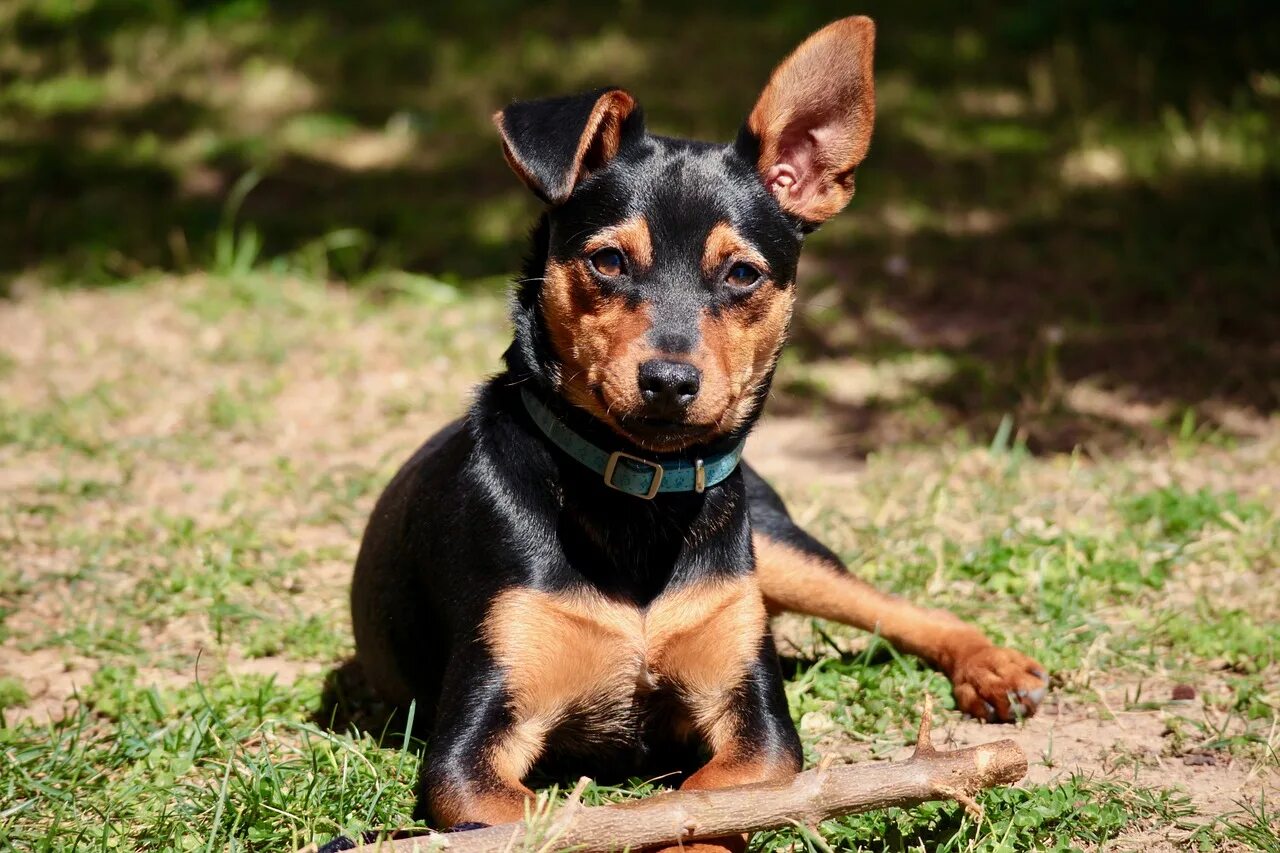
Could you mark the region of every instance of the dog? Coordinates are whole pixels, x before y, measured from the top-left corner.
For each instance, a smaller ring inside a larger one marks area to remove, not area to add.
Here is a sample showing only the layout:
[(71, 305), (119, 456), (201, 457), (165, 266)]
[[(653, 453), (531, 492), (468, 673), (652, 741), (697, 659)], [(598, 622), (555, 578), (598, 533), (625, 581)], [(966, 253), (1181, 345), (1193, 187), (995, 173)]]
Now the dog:
[[(852, 16), (818, 30), (774, 69), (734, 143), (714, 144), (650, 135), (634, 96), (619, 88), (512, 104), (493, 116), (509, 167), (545, 205), (512, 304), (514, 332), (502, 372), (480, 387), (469, 413), (427, 441), (397, 473), (372, 512), (353, 573), (352, 608), (358, 663), (380, 697), (433, 714), (415, 815), (445, 829), (522, 820), (532, 792), (525, 782), (535, 767), (576, 774), (685, 771), (682, 789), (709, 789), (788, 777), (801, 769), (802, 747), (788, 710), (768, 616), (788, 610), (857, 626), (934, 665), (950, 678), (959, 709), (990, 722), (1034, 714), (1048, 684), (1043, 667), (954, 617), (877, 591), (850, 574), (834, 553), (794, 523), (776, 492), (740, 457), (744, 440), (762, 412), (795, 302), (797, 262), (805, 236), (842, 209), (854, 194), (854, 172), (867, 154), (874, 120), (873, 22)], [(709, 849), (742, 849), (738, 838), (715, 842)]]

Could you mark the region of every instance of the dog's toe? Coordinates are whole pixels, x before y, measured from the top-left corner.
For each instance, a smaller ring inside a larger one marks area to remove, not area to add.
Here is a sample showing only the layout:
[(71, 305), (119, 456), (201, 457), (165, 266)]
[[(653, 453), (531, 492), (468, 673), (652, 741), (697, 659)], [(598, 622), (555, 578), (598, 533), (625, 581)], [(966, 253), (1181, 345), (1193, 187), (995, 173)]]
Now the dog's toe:
[(1043, 687), (1030, 690), (1019, 690), (1017, 694), (1019, 698), (1026, 700), (1036, 706), (1042, 703), (1047, 693), (1047, 689)]
[(1033, 715), (1046, 696), (1048, 681), (1044, 668), (1028, 657), (1010, 649), (993, 646), (988, 646), (977, 650), (959, 661), (949, 672), (958, 708), (971, 716), (990, 722), (1011, 722)]

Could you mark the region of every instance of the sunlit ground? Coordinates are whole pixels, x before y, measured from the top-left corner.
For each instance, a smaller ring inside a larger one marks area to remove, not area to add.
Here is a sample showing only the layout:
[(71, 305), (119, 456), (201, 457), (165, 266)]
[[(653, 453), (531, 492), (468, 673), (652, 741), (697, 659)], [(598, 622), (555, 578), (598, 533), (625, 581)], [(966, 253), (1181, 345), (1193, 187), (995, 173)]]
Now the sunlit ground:
[[(20, 849), (286, 848), (350, 831), (407, 824), (418, 760), (417, 744), (330, 727), (321, 688), (351, 650), (346, 586), (361, 528), (378, 490), (421, 439), (460, 412), (505, 345), (504, 290), (537, 207), (505, 169), (487, 116), (509, 98), (616, 82), (634, 89), (659, 131), (729, 139), (773, 63), (805, 33), (836, 15), (865, 10), (879, 20), (879, 126), (852, 208), (813, 237), (800, 275), (802, 300), (766, 422), (748, 450), (809, 524), (859, 572), (887, 588), (953, 609), (1050, 666), (1055, 687), (1041, 716), (1006, 732), (942, 714), (943, 732), (958, 744), (1014, 736), (1033, 764), (1022, 786), (986, 795), (982, 823), (945, 804), (829, 822), (821, 834), (833, 849), (1026, 850), (1058, 845), (1114, 849), (1275, 849), (1280, 682), (1277, 648), (1280, 458), (1280, 203), (1280, 76), (1266, 4), (1169, 13), (1158, 28), (1100, 5), (1085, 16), (1042, 5), (980, 14), (947, 4), (682, 9), (629, 4), (610, 12), (491, 3), (441, 13), (403, 4), (16, 0), (0, 8), (0, 402), (0, 839)], [(926, 692), (950, 703), (944, 678), (842, 627), (791, 618), (778, 625), (791, 704), (811, 761), (896, 758), (912, 740)], [(797, 830), (757, 837), (759, 850), (820, 845)], [(650, 789), (640, 781), (588, 796), (614, 799)]]

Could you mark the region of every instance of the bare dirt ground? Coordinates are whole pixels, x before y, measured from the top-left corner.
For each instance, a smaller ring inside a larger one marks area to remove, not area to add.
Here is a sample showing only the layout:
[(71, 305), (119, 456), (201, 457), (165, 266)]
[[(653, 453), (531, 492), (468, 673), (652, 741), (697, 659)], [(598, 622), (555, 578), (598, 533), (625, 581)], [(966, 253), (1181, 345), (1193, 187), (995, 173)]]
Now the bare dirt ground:
[[(0, 342), (11, 365), (3, 379), (7, 444), (0, 448), (0, 492), (7, 496), (0, 587), (0, 677), (21, 685), (22, 697), (2, 710), (7, 726), (55, 723), (101, 689), (100, 679), (123, 668), (131, 682), (173, 689), (214, 676), (273, 676), (281, 685), (316, 684), (350, 651), (345, 592), (362, 523), (380, 486), (418, 443), (464, 408), (471, 385), (496, 364), (505, 328), (500, 300), (367, 306), (349, 292), (275, 281), (269, 294), (228, 292), (225, 284), (196, 277), (121, 291), (42, 294), (0, 311)], [(964, 745), (1012, 736), (1032, 761), (1024, 786), (1053, 785), (1077, 775), (1188, 794), (1198, 816), (1186, 825), (1127, 830), (1121, 841), (1135, 849), (1176, 849), (1198, 824), (1278, 793), (1276, 700), (1280, 671), (1272, 659), (1243, 660), (1227, 617), (1273, 637), (1280, 600), (1274, 574), (1280, 425), (1246, 441), (1142, 444), (1097, 459), (1082, 454), (1004, 455), (953, 438), (853, 454), (846, 424), (783, 394), (782, 414), (766, 419), (749, 443), (747, 458), (788, 496), (796, 516), (874, 581), (916, 598), (939, 601), (1049, 662), (1055, 689), (1037, 717), (1014, 727), (990, 727), (946, 713), (939, 726), (938, 744)], [(905, 755), (926, 675), (911, 669), (857, 685), (840, 680), (799, 718), (802, 734), (814, 753), (852, 761)], [(1202, 492), (1217, 501), (1184, 545), (1132, 537), (1139, 524), (1118, 514), (1131, 498), (1174, 486), (1184, 504)], [(817, 660), (858, 654), (867, 637), (785, 616), (777, 627), (782, 651)], [(1015, 549), (991, 565), (1012, 572), (1007, 590), (959, 569), (1003, 541)], [(1117, 586), (1105, 572), (1164, 565), (1176, 567), (1160, 588)], [(865, 733), (841, 711), (872, 700), (894, 706), (885, 729)], [(857, 381), (910, 389), (899, 366), (873, 366)], [(1028, 571), (1046, 585), (1061, 561), (1071, 577), (1044, 597), (1017, 579)], [(1178, 684), (1194, 686), (1194, 698), (1173, 700)]]

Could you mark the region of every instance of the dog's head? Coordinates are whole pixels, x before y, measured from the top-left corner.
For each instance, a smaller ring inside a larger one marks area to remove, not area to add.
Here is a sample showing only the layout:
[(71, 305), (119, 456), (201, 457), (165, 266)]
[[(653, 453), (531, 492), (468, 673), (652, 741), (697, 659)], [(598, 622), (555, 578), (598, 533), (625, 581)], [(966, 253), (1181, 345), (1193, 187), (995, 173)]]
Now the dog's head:
[(872, 71), (874, 27), (869, 18), (855, 17), (834, 22), (810, 37), (775, 69), (734, 144), (720, 145), (648, 135), (634, 97), (619, 88), (513, 104), (494, 116), (510, 167), (548, 206), (535, 238), (536, 253), (517, 294), (515, 352), (559, 394), (639, 446), (661, 454), (703, 444), (746, 428), (759, 413), (792, 313), (797, 262), (804, 234), (842, 209), (854, 192), (854, 171), (868, 150), (874, 115)]

